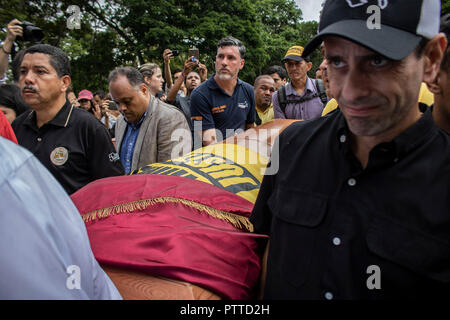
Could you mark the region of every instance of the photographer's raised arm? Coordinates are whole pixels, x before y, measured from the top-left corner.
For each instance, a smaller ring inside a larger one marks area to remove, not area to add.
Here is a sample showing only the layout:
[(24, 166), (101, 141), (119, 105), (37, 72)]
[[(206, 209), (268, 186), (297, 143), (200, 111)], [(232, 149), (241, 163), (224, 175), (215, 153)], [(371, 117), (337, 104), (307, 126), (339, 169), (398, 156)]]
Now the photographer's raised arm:
[(192, 70), (192, 69), (198, 65), (198, 62), (193, 62), (190, 56), (185, 62), (184, 67), (182, 74), (182, 76), (178, 77), (174, 84), (170, 89), (167, 98), (168, 103), (173, 102), (176, 100), (177, 93), (178, 93), (185, 78)]
[(14, 42), (17, 36), (23, 36), (23, 30), (21, 26), (21, 22), (15, 18), (8, 24), (6, 37), (0, 50), (0, 79), (4, 77), (5, 74), (8, 69), (8, 65), (9, 55), (11, 54)]
[(171, 50), (169, 49), (165, 49), (163, 53), (164, 67), (164, 78), (166, 82), (167, 88), (170, 89), (172, 88), (172, 78), (170, 66), (170, 58), (173, 58), (173, 55)]

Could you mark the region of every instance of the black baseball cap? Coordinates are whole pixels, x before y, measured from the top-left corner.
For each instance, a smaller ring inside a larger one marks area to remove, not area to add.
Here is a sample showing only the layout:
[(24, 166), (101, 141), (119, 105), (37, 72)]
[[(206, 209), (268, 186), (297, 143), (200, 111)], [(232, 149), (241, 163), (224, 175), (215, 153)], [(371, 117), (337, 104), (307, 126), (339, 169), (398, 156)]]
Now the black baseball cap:
[[(439, 32), (440, 12), (441, 5), (440, 0), (327, 0), (324, 5), (320, 19), (318, 33), (306, 46), (303, 55), (307, 56), (322, 43), (323, 36), (330, 35), (344, 37), (386, 57), (393, 60), (401, 60), (410, 54), (417, 46), (423, 38), (430, 39)], [(376, 11), (380, 12), (380, 27), (376, 29), (369, 19)]]

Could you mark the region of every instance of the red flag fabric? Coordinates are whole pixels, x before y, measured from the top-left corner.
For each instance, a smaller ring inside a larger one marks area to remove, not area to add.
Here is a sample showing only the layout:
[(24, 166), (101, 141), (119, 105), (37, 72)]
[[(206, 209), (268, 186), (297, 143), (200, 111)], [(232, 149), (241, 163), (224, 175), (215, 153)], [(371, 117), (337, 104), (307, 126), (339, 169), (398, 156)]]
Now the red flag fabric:
[(4, 112), (0, 111), (0, 136), (1, 136), (10, 140), (16, 143), (17, 144), (18, 142), (14, 132), (6, 117), (3, 113)]
[(70, 196), (84, 218), (95, 257), (101, 264), (128, 268), (145, 272), (153, 276), (160, 276), (193, 283), (216, 293), (226, 299), (249, 299), (254, 297), (261, 269), (261, 258), (266, 244), (267, 236), (252, 233), (252, 226), (248, 219), (252, 209), (252, 203), (224, 189), (183, 177), (146, 174), (105, 178), (91, 183)]

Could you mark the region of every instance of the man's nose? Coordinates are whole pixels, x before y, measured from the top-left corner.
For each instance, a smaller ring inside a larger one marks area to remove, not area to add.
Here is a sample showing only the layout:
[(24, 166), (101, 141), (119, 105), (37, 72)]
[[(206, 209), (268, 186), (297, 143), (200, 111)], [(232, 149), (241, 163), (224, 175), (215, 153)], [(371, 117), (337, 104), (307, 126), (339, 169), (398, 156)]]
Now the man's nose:
[(350, 67), (344, 78), (339, 80), (341, 82), (342, 90), (341, 95), (346, 101), (353, 102), (357, 101), (368, 96), (370, 92), (368, 85), (368, 80), (361, 71), (354, 67)]
[(29, 71), (28, 71), (24, 74), (23, 74), (19, 77), (22, 78), (25, 84), (33, 84), (35, 79), (34, 74), (31, 70)]

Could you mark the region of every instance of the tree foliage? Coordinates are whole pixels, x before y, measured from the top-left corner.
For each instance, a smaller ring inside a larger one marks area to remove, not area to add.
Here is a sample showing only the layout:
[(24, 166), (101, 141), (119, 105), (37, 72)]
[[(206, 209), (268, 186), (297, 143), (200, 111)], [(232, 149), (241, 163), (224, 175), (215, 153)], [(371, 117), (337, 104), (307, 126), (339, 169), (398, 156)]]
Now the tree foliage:
[(445, 14), (450, 13), (450, 0), (441, 0), (441, 10), (442, 14)]
[[(236, 0), (222, 1), (200, 0), (115, 0), (107, 1), (65, 0), (61, 1), (39, 0), (0, 0), (0, 23), (4, 26), (15, 17), (21, 20), (27, 20), (42, 28), (45, 34), (43, 42), (61, 47), (71, 58), (72, 76), (75, 91), (87, 88), (91, 90), (106, 89), (108, 73), (115, 67), (121, 65), (130, 65), (137, 66), (143, 63), (152, 61), (162, 65), (162, 54), (165, 48), (177, 49), (182, 53), (171, 62), (172, 70), (183, 66), (189, 48), (194, 47), (199, 49), (201, 61), (207, 65), (210, 75), (214, 70), (214, 63), (217, 43), (220, 38), (231, 35), (241, 40), (247, 48), (245, 68), (240, 72), (240, 78), (250, 83), (270, 65), (279, 64), (288, 48), (293, 45), (305, 45), (307, 41), (313, 37), (317, 29), (317, 22), (302, 22), (302, 13), (293, 0)], [(69, 30), (66, 24), (70, 15), (66, 9), (71, 5), (77, 5), (82, 12), (81, 29)], [(320, 55), (314, 52), (313, 61), (317, 67), (320, 62)], [(20, 47), (26, 47), (29, 43), (19, 43)]]

